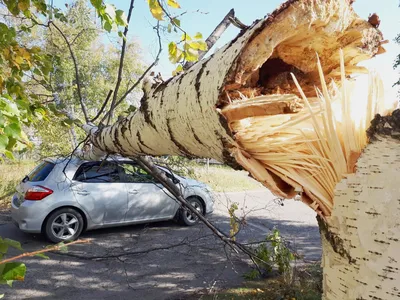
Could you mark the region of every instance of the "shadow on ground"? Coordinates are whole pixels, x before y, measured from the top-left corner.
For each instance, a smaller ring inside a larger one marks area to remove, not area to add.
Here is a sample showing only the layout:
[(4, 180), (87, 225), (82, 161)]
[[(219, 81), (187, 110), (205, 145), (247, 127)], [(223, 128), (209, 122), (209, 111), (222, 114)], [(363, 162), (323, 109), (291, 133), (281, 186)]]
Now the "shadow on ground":
[[(182, 227), (173, 222), (157, 223), (96, 230), (85, 233), (81, 238), (92, 238), (91, 244), (71, 246), (67, 254), (49, 253), (50, 259), (30, 258), (25, 260), (28, 270), (25, 282), (16, 282), (13, 288), (1, 287), (1, 292), (5, 292), (7, 299), (176, 299), (184, 299), (188, 295), (198, 292), (209, 293), (216, 289), (240, 285), (243, 279), (242, 275), (250, 269), (250, 264), (246, 256), (234, 254), (209, 232), (203, 224), (192, 227)], [(291, 247), (305, 256), (305, 260), (318, 260), (320, 256), (320, 245), (318, 227), (287, 220), (269, 220), (265, 217), (248, 216), (246, 224), (238, 236), (238, 240), (247, 243), (263, 240), (270, 228), (277, 227), (290, 243)], [(39, 235), (24, 234), (11, 224), (0, 225), (0, 235), (21, 241), (25, 250), (31, 251), (41, 249), (49, 243)], [(229, 232), (229, 218), (217, 212), (209, 218), (223, 231)]]

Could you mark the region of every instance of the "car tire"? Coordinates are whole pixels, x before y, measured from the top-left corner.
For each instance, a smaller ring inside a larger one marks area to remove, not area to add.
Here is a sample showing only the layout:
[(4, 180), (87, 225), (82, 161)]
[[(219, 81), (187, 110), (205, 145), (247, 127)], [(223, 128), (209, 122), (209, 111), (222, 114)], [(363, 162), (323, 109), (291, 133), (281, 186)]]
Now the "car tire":
[(72, 208), (61, 208), (51, 213), (48, 217), (45, 224), (44, 229), (44, 233), (47, 239), (48, 239), (52, 242), (56, 243), (75, 240), (79, 237), (83, 230), (84, 225), (84, 221), (82, 215), (76, 210)]
[[(199, 221), (198, 217), (197, 217), (192, 214), (186, 209), (182, 207), (180, 210), (179, 215), (179, 220), (181, 224), (188, 226), (192, 226), (198, 223)], [(186, 200), (195, 207), (197, 211), (198, 211), (203, 215), (204, 215), (204, 211), (205, 209), (203, 204), (201, 200), (200, 200), (196, 197), (188, 197)]]

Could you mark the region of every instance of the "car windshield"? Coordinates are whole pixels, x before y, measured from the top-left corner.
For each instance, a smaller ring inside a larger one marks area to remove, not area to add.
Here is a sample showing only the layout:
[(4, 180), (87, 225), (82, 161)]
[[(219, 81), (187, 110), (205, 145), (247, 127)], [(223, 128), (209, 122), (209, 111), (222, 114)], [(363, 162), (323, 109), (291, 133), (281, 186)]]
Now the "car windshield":
[(54, 163), (46, 161), (41, 162), (36, 168), (27, 175), (27, 180), (33, 182), (41, 181), (45, 180), (50, 173), (53, 169), (55, 165)]

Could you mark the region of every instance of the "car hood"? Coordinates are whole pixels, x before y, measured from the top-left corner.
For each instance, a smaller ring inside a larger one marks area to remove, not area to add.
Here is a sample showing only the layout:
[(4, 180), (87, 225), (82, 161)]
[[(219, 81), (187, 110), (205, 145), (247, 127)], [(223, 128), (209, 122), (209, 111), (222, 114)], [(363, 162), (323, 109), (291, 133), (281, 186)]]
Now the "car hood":
[(211, 190), (209, 186), (204, 183), (198, 181), (190, 178), (182, 178), (181, 182), (186, 186), (184, 187), (195, 187), (195, 186), (203, 188), (209, 190)]

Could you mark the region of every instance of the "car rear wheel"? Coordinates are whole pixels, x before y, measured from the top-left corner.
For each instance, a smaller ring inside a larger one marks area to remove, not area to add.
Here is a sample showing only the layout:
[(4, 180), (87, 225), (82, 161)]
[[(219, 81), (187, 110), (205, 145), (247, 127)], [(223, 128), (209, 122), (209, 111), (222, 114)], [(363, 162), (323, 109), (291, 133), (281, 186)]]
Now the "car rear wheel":
[(58, 243), (64, 241), (72, 241), (78, 238), (81, 233), (83, 229), (84, 223), (82, 215), (76, 210), (71, 208), (62, 208), (55, 211), (49, 215), (45, 224), (44, 233), (49, 240), (55, 243)]
[[(199, 218), (188, 210), (189, 209), (181, 208), (180, 213), (180, 220), (182, 224), (189, 226), (195, 225), (199, 220)], [(204, 215), (204, 208), (203, 204), (198, 198), (194, 197), (190, 197), (186, 199), (200, 214)]]

